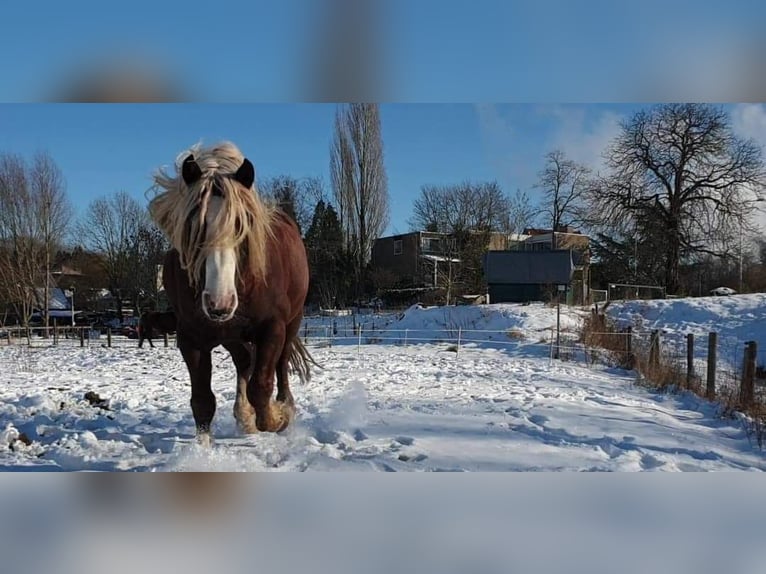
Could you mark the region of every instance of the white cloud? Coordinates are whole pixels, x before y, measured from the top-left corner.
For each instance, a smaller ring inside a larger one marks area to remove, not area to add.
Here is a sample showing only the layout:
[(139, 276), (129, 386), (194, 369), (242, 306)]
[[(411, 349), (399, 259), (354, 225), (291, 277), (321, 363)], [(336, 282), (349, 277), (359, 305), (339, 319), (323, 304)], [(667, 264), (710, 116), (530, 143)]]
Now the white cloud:
[(555, 149), (562, 149), (569, 158), (590, 167), (596, 171), (603, 169), (603, 152), (619, 132), (622, 116), (614, 111), (583, 106), (545, 105), (527, 109), (539, 132), (525, 134), (504, 114), (502, 109), (492, 104), (478, 104), (475, 108), (478, 117), (485, 154), (490, 164), (497, 173), (499, 180), (511, 194), (518, 188), (528, 191), (534, 197), (535, 193), (531, 188), (536, 181), (538, 172), (543, 168), (545, 155)]
[[(766, 154), (766, 105), (762, 104), (737, 104), (732, 107), (730, 114), (732, 124), (732, 128), (737, 135), (755, 140)], [(762, 208), (754, 212), (753, 221), (766, 234), (766, 209)]]
[(555, 126), (549, 147), (561, 149), (570, 159), (590, 167), (595, 171), (603, 171), (604, 167), (603, 153), (612, 141), (619, 133), (622, 116), (610, 110), (602, 110), (589, 115), (588, 110), (582, 107), (562, 107), (558, 106), (553, 112), (558, 121)]
[(743, 137), (752, 138), (766, 150), (766, 105), (762, 104), (737, 104), (732, 107), (731, 113), (732, 125), (733, 130), (739, 135)]

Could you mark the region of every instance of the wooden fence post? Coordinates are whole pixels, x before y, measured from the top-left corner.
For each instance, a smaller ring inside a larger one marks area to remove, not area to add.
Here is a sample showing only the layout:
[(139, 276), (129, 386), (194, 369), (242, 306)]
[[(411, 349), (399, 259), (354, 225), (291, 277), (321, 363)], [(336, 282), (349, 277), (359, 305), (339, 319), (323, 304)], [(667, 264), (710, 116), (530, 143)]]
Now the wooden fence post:
[(753, 404), (754, 400), (754, 380), (757, 352), (757, 343), (754, 341), (750, 341), (745, 344), (743, 371), (740, 389), (740, 401), (743, 406), (749, 406)]
[(716, 395), (716, 385), (715, 381), (716, 377), (717, 353), (717, 332), (710, 332), (708, 338), (707, 376), (706, 398), (710, 400), (714, 400)]
[(659, 365), (660, 347), (660, 339), (659, 330), (652, 330), (650, 339), (649, 362), (650, 367), (656, 367)]
[(110, 347), (112, 346), (112, 337), (111, 328), (109, 327), (107, 327), (107, 346)]
[(694, 334), (690, 332), (687, 336), (687, 372), (686, 381), (687, 389), (691, 388), (694, 375)]
[(630, 368), (635, 368), (635, 360), (633, 355), (632, 346), (632, 326), (627, 326), (626, 331), (625, 340), (626, 340), (625, 344), (626, 348), (627, 360)]
[(168, 348), (167, 347), (169, 346), (169, 342), (168, 333), (166, 332), (163, 333), (164, 347)]

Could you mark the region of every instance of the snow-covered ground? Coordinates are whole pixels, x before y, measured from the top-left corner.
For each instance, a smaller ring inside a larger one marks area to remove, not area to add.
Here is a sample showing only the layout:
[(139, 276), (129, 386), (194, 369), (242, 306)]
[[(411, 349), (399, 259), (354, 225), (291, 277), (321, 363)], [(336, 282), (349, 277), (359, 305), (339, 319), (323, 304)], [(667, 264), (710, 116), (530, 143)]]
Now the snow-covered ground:
[[(551, 360), (549, 343), (556, 320), (555, 309), (541, 304), (414, 309), (394, 315), (369, 317), (377, 327), (365, 324), (361, 346), (358, 336), (338, 334), (331, 345), (318, 339), (311, 349), (322, 367), (308, 384), (293, 383), (299, 412), (296, 422), (286, 433), (239, 437), (233, 420), (234, 370), (224, 349), (215, 350), (213, 387), (218, 401), (214, 448), (207, 450), (195, 445), (187, 371), (175, 347), (138, 348), (134, 341), (109, 348), (94, 340), (91, 346), (0, 347), (0, 470), (339, 470), (424, 471), (594, 470), (613, 471), (765, 470), (766, 456), (752, 445), (739, 421), (719, 418), (717, 406), (690, 395), (659, 395), (636, 385), (633, 373), (575, 362)], [(656, 308), (668, 329), (708, 328), (701, 319), (713, 314), (708, 324), (753, 334), (734, 317), (746, 306), (755, 324), (763, 317), (766, 300), (752, 296), (746, 301), (724, 298), (652, 303), (644, 308), (647, 322), (657, 326)], [(564, 309), (561, 318), (562, 330), (576, 330), (583, 310)], [(611, 309), (635, 319), (627, 305)], [(309, 318), (307, 324), (317, 326), (322, 320)], [(455, 332), (460, 331), (461, 344), (458, 352)]]

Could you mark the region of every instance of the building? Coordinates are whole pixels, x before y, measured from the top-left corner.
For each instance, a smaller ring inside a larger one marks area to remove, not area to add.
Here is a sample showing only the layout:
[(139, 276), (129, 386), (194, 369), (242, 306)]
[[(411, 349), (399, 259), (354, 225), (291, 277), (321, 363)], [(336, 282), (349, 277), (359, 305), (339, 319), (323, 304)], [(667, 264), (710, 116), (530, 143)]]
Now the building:
[(422, 231), (415, 231), (409, 233), (385, 237), (377, 239), (373, 245), (371, 260), (373, 269), (390, 274), (390, 285), (400, 288), (414, 288), (435, 287), (440, 266), (453, 265), (460, 262), (454, 255), (454, 243), (448, 234)]
[(542, 301), (551, 300), (558, 291), (558, 285), (566, 285), (568, 293), (567, 301), (571, 296), (571, 288), (575, 267), (571, 250), (538, 251), (526, 250), (504, 250), (500, 251), (490, 251), (485, 254), (483, 263), (490, 303)]
[(569, 304), (585, 304), (590, 298), (589, 286), (590, 262), (589, 237), (568, 226), (564, 226), (556, 230), (527, 228), (522, 234), (509, 236), (508, 248), (501, 250), (489, 250), (484, 260), (484, 270), (491, 302), (520, 302), (549, 300), (554, 296), (559, 284), (566, 284), (566, 299)]

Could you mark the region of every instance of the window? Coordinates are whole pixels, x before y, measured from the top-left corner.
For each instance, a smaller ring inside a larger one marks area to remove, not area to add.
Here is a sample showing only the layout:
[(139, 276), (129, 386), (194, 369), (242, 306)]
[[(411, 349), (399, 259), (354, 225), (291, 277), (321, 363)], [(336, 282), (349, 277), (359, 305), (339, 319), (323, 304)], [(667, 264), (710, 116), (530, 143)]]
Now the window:
[(394, 256), (401, 255), (403, 251), (403, 241), (401, 240), (394, 240), (393, 245), (394, 243)]
[(441, 243), (440, 238), (421, 237), (421, 249), (423, 253), (441, 253)]

